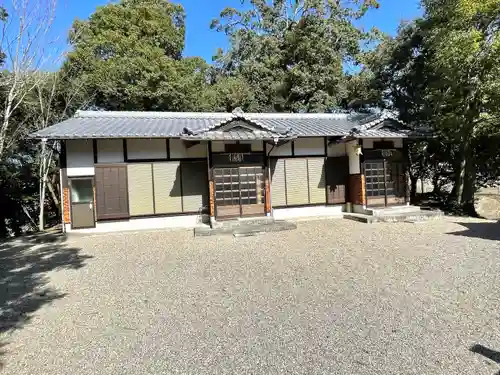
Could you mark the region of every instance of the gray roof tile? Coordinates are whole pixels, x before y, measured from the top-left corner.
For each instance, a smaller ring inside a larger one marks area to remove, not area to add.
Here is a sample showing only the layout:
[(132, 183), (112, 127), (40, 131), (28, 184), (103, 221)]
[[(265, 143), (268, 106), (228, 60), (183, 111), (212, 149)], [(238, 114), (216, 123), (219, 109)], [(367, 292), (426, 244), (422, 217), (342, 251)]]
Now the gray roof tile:
[[(355, 114), (301, 114), (279, 113), (215, 113), (129, 112), (79, 111), (74, 117), (62, 122), (36, 132), (30, 135), (35, 138), (62, 139), (91, 138), (158, 138), (173, 137), (186, 138), (197, 135), (204, 139), (214, 139), (210, 137), (223, 137), (220, 139), (251, 139), (249, 134), (207, 135), (215, 131), (218, 126), (236, 119), (246, 120), (262, 127), (262, 137), (275, 138), (276, 134), (284, 135), (289, 133), (299, 137), (318, 136), (344, 136), (353, 135), (352, 130), (359, 127), (362, 133), (368, 130), (365, 120), (369, 115)], [(376, 116), (370, 115), (370, 126), (377, 123)], [(380, 122), (388, 117), (379, 115)]]

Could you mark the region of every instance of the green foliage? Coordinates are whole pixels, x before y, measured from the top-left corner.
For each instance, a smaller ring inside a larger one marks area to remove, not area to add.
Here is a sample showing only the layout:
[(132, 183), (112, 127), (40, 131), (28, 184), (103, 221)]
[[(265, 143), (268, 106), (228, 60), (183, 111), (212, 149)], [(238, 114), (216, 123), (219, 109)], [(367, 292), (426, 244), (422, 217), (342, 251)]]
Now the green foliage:
[(110, 110), (192, 110), (198, 103), (199, 87), (204, 84), (204, 74), (207, 67), (205, 62), (198, 58), (182, 59), (181, 54), (184, 47), (184, 11), (180, 5), (173, 4), (166, 0), (124, 0), (116, 4), (111, 4), (98, 8), (88, 21), (75, 21), (70, 34), (70, 41), (74, 49), (69, 55), (64, 68), (70, 77), (79, 79), (93, 97), (92, 104)]
[(440, 166), (448, 165), (454, 177), (453, 201), (470, 212), (473, 212), (474, 190), (477, 185), (478, 167), (482, 172), (482, 181), (495, 181), (498, 177), (498, 168), (491, 169), (485, 176), (484, 165), (496, 165), (497, 152), (484, 145), (488, 142), (495, 142), (491, 135), (499, 133), (500, 127), (500, 49), (500, 2), (495, 0), (423, 0), (425, 13), (423, 17), (401, 27), (398, 36), (382, 43), (372, 55), (370, 67), (374, 73), (374, 83), (385, 95), (386, 103), (398, 110), (403, 120), (414, 124), (432, 127), (441, 143), (447, 147), (441, 148)]
[(355, 27), (353, 21), (362, 17), (370, 7), (378, 7), (377, 1), (354, 1), (342, 6), (338, 1), (313, 0), (279, 1), (251, 0), (246, 3), (249, 10), (242, 10), (227, 8), (221, 12), (220, 19), (213, 21), (212, 28), (227, 34), (232, 45), (227, 53), (218, 56), (216, 60), (221, 75), (239, 75), (254, 89), (257, 108), (264, 111), (322, 112), (334, 109), (345, 103), (348, 92), (346, 84), (349, 80), (343, 70), (343, 64), (358, 61), (362, 53), (362, 43), (371, 41), (376, 33), (367, 33)]
[[(121, 0), (98, 8), (87, 20), (75, 20), (69, 36), (72, 49), (59, 72), (27, 72), (23, 77), (33, 90), (25, 95), (13, 113), (8, 134), (9, 147), (0, 169), (0, 202), (3, 209), (0, 218), (0, 236), (20, 231), (33, 221), (38, 209), (40, 146), (25, 140), (25, 135), (38, 127), (44, 127), (63, 120), (82, 107), (94, 107), (111, 110), (206, 111), (230, 111), (241, 106), (245, 111), (324, 112), (341, 108), (361, 110), (370, 106), (386, 107), (397, 110), (402, 120), (416, 127), (433, 128), (435, 137), (410, 144), (409, 151), (411, 179), (431, 178), (438, 191), (444, 183), (454, 182), (455, 201), (463, 206), (472, 205), (475, 186), (496, 182), (500, 169), (497, 142), (500, 135), (500, 2), (496, 0), (422, 0), (424, 16), (401, 26), (396, 37), (390, 38), (375, 30), (366, 31), (355, 26), (366, 12), (379, 6), (377, 0), (241, 0), (241, 7), (224, 9), (210, 27), (227, 35), (230, 44), (227, 51), (219, 50), (211, 66), (199, 57), (183, 57), (185, 30), (185, 14), (182, 7), (167, 0)], [(49, 217), (58, 218), (57, 202), (54, 198), (45, 201)], [(1, 71), (0, 78), (5, 82), (13, 77), (11, 71)], [(0, 5), (0, 23), (7, 21), (8, 13)], [(0, 66), (9, 57), (0, 48)], [(51, 169), (50, 178), (57, 186), (56, 169)], [(0, 100), (8, 93), (0, 84)]]

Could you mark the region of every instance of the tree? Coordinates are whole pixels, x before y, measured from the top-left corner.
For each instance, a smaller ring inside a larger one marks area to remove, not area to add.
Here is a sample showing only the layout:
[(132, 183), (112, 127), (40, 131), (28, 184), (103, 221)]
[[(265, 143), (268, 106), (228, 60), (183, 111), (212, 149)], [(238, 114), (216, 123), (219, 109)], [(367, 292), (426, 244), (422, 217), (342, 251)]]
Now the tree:
[[(24, 114), (33, 125), (31, 131), (40, 130), (66, 119), (74, 113), (76, 109), (87, 105), (90, 99), (82, 96), (84, 90), (78, 80), (68, 81), (62, 70), (58, 72), (42, 72), (43, 78), (38, 80), (34, 92), (28, 97), (29, 111)], [(58, 184), (56, 165), (56, 156), (60, 151), (59, 142), (43, 140), (33, 145), (36, 152), (35, 164), (38, 168), (38, 200), (39, 212), (38, 229), (43, 232), (45, 225), (46, 190), (49, 190), (51, 199), (59, 215), (62, 211), (56, 188)]]
[(166, 0), (123, 0), (97, 8), (87, 21), (75, 20), (70, 35), (70, 42), (73, 48), (63, 69), (68, 72), (69, 76), (83, 82), (88, 93), (93, 95), (93, 105), (110, 110), (191, 110), (196, 108), (201, 96), (200, 89), (205, 83), (206, 62), (198, 58), (181, 58), (184, 45), (184, 20), (185, 16), (183, 8)]
[(10, 147), (14, 146), (17, 140), (25, 131), (25, 122), (17, 123), (14, 129), (12, 119), (16, 114), (16, 112), (23, 104), (27, 96), (32, 92), (43, 76), (34, 73), (41, 71), (48, 57), (45, 48), (51, 43), (48, 39), (55, 15), (56, 5), (56, 0), (11, 0), (9, 9), (0, 6), (0, 21), (1, 25), (0, 38), (0, 62), (7, 70), (0, 73), (0, 89), (2, 93), (0, 107), (0, 162), (3, 160)]
[(458, 149), (455, 170), (454, 202), (464, 206), (467, 211), (474, 212), (474, 196), (476, 181), (477, 163), (474, 143), (478, 136), (498, 131), (500, 98), (498, 90), (500, 86), (500, 3), (496, 0), (425, 0), (424, 5), (426, 10), (424, 16), (427, 26), (424, 41), (428, 46), (432, 59), (428, 60), (429, 67), (438, 79), (432, 80), (428, 94), (440, 122), (439, 127), (453, 138), (458, 145)]
[(396, 38), (388, 40), (377, 49), (370, 67), (377, 73), (375, 81), (385, 93), (386, 103), (398, 110), (402, 119), (414, 124), (431, 127), (442, 146), (440, 152), (440, 165), (449, 164), (453, 170), (454, 186), (450, 201), (467, 212), (474, 214), (474, 196), (479, 159), (495, 158), (495, 154), (486, 155), (479, 145), (487, 137), (499, 132), (500, 44), (500, 3), (496, 0), (424, 0), (424, 17), (401, 27)]
[(271, 2), (264, 0), (250, 0), (246, 3), (248, 10), (227, 8), (222, 11), (219, 18), (213, 21), (212, 28), (227, 34), (230, 41), (230, 49), (225, 53), (220, 53), (216, 59), (220, 74), (228, 76), (241, 76), (255, 92), (254, 96), (259, 110), (268, 111), (321, 112), (331, 110), (340, 106), (347, 93), (345, 74), (342, 66), (348, 62), (357, 60), (361, 53), (363, 42), (369, 42), (374, 34), (364, 32), (354, 26), (354, 20), (360, 19), (368, 9), (379, 6), (375, 0), (353, 1), (341, 6), (339, 1), (325, 0), (282, 0)]

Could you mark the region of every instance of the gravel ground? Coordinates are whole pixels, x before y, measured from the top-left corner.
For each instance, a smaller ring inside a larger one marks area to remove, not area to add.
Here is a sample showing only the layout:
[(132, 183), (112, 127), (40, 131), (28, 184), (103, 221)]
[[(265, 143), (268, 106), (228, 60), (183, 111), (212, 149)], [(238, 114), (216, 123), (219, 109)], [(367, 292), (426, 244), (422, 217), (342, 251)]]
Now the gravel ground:
[[(426, 223), (364, 224), (343, 220), (298, 222), (298, 230), (246, 238), (193, 238), (191, 231), (128, 233), (69, 238), (68, 242), (37, 245), (26, 243), (0, 247), (2, 282), (10, 281), (9, 288), (3, 285), (1, 307), (6, 318), (1, 332), (3, 373), (16, 374), (298, 374), (499, 374), (500, 367), (500, 223), (460, 218), (447, 218)], [(19, 314), (20, 307), (29, 313)]]

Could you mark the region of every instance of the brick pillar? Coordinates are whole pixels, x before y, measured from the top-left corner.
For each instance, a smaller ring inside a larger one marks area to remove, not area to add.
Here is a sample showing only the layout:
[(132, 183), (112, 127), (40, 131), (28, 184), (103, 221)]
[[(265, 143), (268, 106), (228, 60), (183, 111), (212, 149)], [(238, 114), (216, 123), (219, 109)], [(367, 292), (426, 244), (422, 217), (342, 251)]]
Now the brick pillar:
[(215, 207), (214, 188), (214, 182), (215, 181), (211, 180), (209, 182), (209, 213), (211, 218), (214, 217), (215, 217)]
[(360, 174), (353, 174), (349, 175), (349, 200), (352, 204), (361, 205), (365, 205), (366, 203), (365, 175), (358, 173)]
[(270, 186), (269, 179), (267, 174), (266, 172), (265, 181), (265, 214), (269, 216), (271, 212), (270, 190)]
[(64, 224), (69, 224), (71, 223), (70, 212), (70, 199), (69, 194), (70, 194), (68, 186), (63, 189), (63, 203), (62, 201), (63, 207), (63, 216)]

